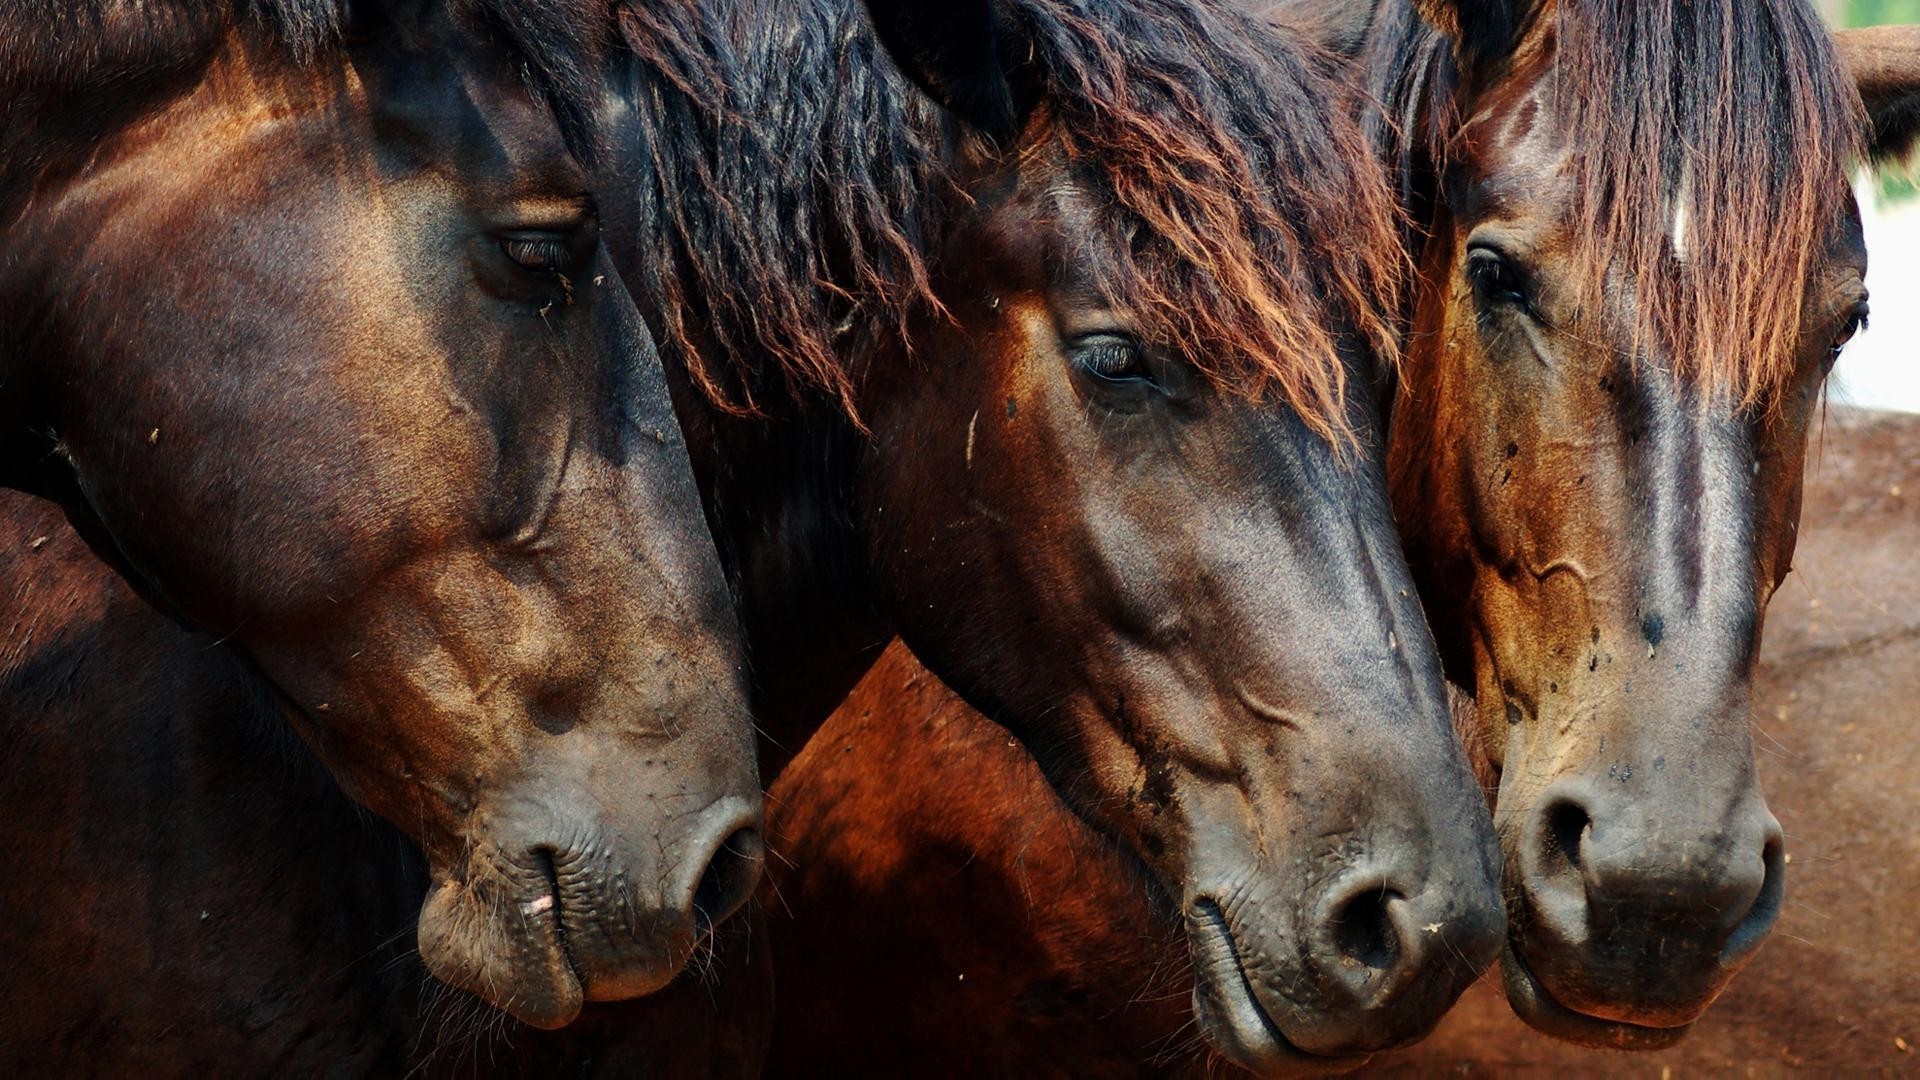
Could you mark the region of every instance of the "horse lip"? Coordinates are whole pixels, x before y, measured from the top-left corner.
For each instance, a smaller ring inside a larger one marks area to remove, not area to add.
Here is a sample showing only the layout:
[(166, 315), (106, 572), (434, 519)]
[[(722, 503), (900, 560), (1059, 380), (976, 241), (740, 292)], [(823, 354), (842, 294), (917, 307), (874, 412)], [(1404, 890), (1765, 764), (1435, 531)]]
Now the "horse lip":
[[(543, 849), (535, 852), (548, 892), (523, 906), (523, 912), (530, 918), (549, 913), (552, 919), (555, 945), (558, 950), (563, 971), (577, 986), (584, 1001), (588, 996), (588, 983), (573, 956), (565, 923), (563, 903), (558, 871), (552, 852)], [(541, 901), (548, 901), (544, 908)]]
[(1204, 898), (1192, 903), (1188, 920), (1189, 947), (1194, 963), (1194, 987), (1192, 993), (1197, 1021), (1216, 1050), (1254, 1074), (1297, 1073), (1303, 1070), (1347, 1071), (1365, 1064), (1369, 1055), (1330, 1056), (1314, 1054), (1291, 1043), (1255, 995), (1223, 910), (1212, 899)]
[(1501, 968), (1506, 997), (1517, 1015), (1529, 1026), (1557, 1039), (1596, 1049), (1639, 1050), (1660, 1050), (1675, 1045), (1691, 1031), (1693, 1022), (1670, 1027), (1657, 1027), (1601, 1018), (1577, 1011), (1559, 1002), (1524, 962), (1510, 933), (1503, 948)]

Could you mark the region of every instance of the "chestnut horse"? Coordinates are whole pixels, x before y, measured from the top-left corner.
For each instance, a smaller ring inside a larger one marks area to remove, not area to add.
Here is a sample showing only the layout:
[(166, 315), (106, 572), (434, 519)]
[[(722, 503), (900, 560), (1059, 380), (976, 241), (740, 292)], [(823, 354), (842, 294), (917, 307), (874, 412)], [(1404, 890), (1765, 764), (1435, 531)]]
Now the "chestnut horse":
[[(346, 4), (325, 0), (226, 0), (93, 1), (13, 10), (1, 41), (0, 304), (12, 323), (0, 359), (0, 483), (57, 502), (89, 544), (150, 602), (232, 650), (207, 662), (258, 673), (282, 713), (354, 799), (392, 822), (426, 853), (420, 949), (432, 971), (536, 1025), (564, 1024), (590, 1000), (624, 999), (661, 987), (686, 964), (705, 925), (741, 903), (758, 878), (760, 805), (735, 622), (648, 336), (599, 242), (586, 154), (605, 81), (589, 77), (612, 27), (605, 11), (515, 0)], [(46, 845), (87, 845), (90, 829), (119, 826), (15, 805)], [(31, 577), (19, 583), (10, 650), (37, 647)], [(8, 1009), (41, 991), (31, 973), (11, 968)]]
[[(1388, 336), (1376, 301), (1392, 299), (1394, 261), (1365, 254), (1393, 244), (1388, 195), (1324, 72), (1271, 31), (1232, 13), (1172, 0), (1128, 7), (1036, 2), (979, 55), (927, 44), (965, 42), (964, 26), (923, 27), (904, 8), (879, 13), (932, 99), (889, 67), (856, 8), (783, 3), (723, 17), (700, 5), (656, 3), (627, 13), (635, 58), (618, 175), (638, 197), (602, 197), (619, 261), (670, 342), (709, 507), (743, 603), (769, 721), (804, 732), (896, 626), (995, 713), (1027, 730), (1082, 809), (1137, 849), (1191, 916), (1211, 1037), (1250, 1064), (1374, 1049), (1424, 1032), (1492, 956), (1500, 922), (1490, 833), (1473, 829), (1477, 793), (1447, 724), (1439, 672), (1390, 531), (1369, 389)], [(326, 954), (379, 951), (374, 893)], [(149, 867), (155, 895), (183, 897), (205, 878)], [(288, 1016), (317, 1015), (324, 978), (291, 989)], [(235, 1023), (182, 1000), (169, 1015), (180, 1028)], [(965, 479), (940, 485), (918, 447), (934, 447)], [(1283, 642), (1341, 641), (1340, 655), (1317, 659)], [(1249, 202), (1219, 196), (1259, 176), (1268, 195)], [(979, 111), (980, 90), (1005, 88), (1005, 116)], [(380, 1005), (344, 997), (325, 1005), (376, 1014)], [(248, 914), (270, 928), (285, 916), (262, 904)], [(212, 830), (178, 836), (205, 853)], [(317, 871), (282, 861), (289, 882)], [(192, 712), (161, 697), (153, 711)]]
[(1432, 1038), (1409, 1051), (1377, 1059), (1381, 1073), (1425, 1076), (1478, 1070), (1503, 1075), (1590, 1073), (1622, 1064), (1644, 1072), (1815, 1069), (1854, 1075), (1911, 1072), (1920, 1041), (1920, 940), (1910, 933), (1920, 882), (1920, 838), (1909, 814), (1888, 811), (1920, 800), (1920, 745), (1911, 736), (1920, 689), (1920, 578), (1911, 569), (1920, 536), (1920, 417), (1835, 409), (1824, 425), (1809, 462), (1795, 574), (1770, 603), (1765, 647), (1754, 678), (1759, 770), (1787, 834), (1793, 884), (1774, 938), (1681, 1043), (1627, 1063), (1530, 1033), (1515, 1019), (1491, 981), (1469, 992)]
[[(1452, 674), (1479, 692), (1471, 734), (1496, 767), (1514, 922), (1506, 973), (1516, 1006), (1530, 1022), (1564, 1037), (1606, 1045), (1655, 1046), (1678, 1039), (1764, 938), (1779, 910), (1783, 848), (1754, 780), (1746, 712), (1762, 608), (1790, 561), (1807, 424), (1826, 369), (1864, 315), (1864, 257), (1845, 176), (1859, 100), (1812, 12), (1789, 6), (1690, 5), (1686, 17), (1568, 2), (1539, 11), (1490, 6), (1437, 11), (1460, 36), (1461, 52), (1399, 4), (1359, 13), (1371, 96), (1396, 110), (1382, 127), (1424, 227), (1418, 238), (1422, 285), (1391, 437), (1396, 504)], [(871, 683), (775, 788), (790, 871), (778, 890), (797, 926), (781, 928), (780, 979), (822, 989), (782, 1015), (777, 1062), (883, 1061), (895, 1044), (829, 1039), (842, 986), (896, 1005), (877, 1025), (929, 1036), (916, 1045), (957, 1067), (1014, 1066), (1037, 1043), (1066, 1062), (1136, 1063), (1180, 1022), (1151, 972), (1179, 972), (1143, 921), (1113, 924), (1111, 907), (1141, 892), (1134, 873), (1048, 808), (999, 739), (916, 690), (901, 667)], [(901, 874), (976, 891), (982, 919), (1030, 927), (1026, 956), (962, 920), (899, 921)], [(1599, 138), (1625, 130), (1726, 154), (1688, 166), (1715, 175), (1626, 175), (1645, 155)], [(1651, 69), (1620, 87), (1670, 86), (1675, 100), (1559, 92), (1624, 52)], [(1881, 34), (1877, 78), (1859, 83), (1878, 117), (1899, 117), (1912, 76)], [(1765, 206), (1800, 227), (1762, 240), (1752, 215), (1704, 212), (1692, 201)], [(918, 950), (969, 979), (930, 983), (927, 968), (889, 971), (880, 956)], [(973, 1016), (989, 1031), (1033, 1033), (1009, 1044), (962, 1025), (928, 1035), (918, 1018)], [(1629, 242), (1652, 220), (1693, 264), (1673, 283), (1676, 249)], [(900, 767), (898, 740), (937, 740), (934, 766)], [(1726, 326), (1726, 311), (1765, 312), (1746, 341)], [(902, 734), (878, 732), (925, 706), (942, 710)], [(1875, 152), (1898, 151), (1904, 132), (1880, 124)], [(1604, 214), (1581, 201), (1590, 190), (1619, 191)], [(892, 763), (864, 787), (860, 761)], [(1622, 299), (1653, 282), (1675, 294)], [(1729, 46), (1701, 66), (1703, 41)], [(1077, 889), (1069, 902), (1044, 883)]]

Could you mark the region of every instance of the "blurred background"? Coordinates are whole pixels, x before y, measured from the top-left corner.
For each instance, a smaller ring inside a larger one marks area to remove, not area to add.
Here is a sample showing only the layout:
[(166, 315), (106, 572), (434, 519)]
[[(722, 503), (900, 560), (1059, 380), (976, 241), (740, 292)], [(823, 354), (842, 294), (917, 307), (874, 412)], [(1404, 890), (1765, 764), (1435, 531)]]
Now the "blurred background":
[[(1864, 175), (1856, 185), (1864, 221), (1869, 257), (1868, 287), (1873, 299), (1870, 326), (1848, 347), (1837, 367), (1829, 400), (1877, 408), (1920, 412), (1920, 190), (1908, 177), (1892, 176), (1878, 180)], [(1821, 0), (1821, 6), (1833, 26), (1854, 27), (1893, 23), (1920, 23), (1920, 0)]]

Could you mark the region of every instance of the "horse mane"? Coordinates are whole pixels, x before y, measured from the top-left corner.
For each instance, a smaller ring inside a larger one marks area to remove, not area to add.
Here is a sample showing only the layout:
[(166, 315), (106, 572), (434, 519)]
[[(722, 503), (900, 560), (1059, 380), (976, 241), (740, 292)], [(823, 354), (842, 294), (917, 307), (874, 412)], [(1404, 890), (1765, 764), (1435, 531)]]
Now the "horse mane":
[[(1848, 197), (1847, 172), (1864, 155), (1864, 119), (1857, 93), (1834, 52), (1829, 31), (1805, 0), (1537, 0), (1525, 20), (1556, 39), (1550, 85), (1569, 141), (1574, 196), (1569, 224), (1579, 265), (1591, 269), (1577, 292), (1582, 308), (1598, 309), (1609, 278), (1621, 282), (1632, 302), (1629, 353), (1637, 359), (1650, 350), (1666, 357), (1675, 375), (1748, 407), (1772, 402), (1793, 375), (1802, 327), (1802, 291), (1836, 213)], [(1462, 79), (1446, 41), (1398, 2), (1383, 18), (1367, 62), (1368, 91), (1383, 113), (1369, 129), (1395, 152), (1404, 179), (1418, 155), (1444, 164), (1447, 140), (1459, 130)], [(1685, 215), (1685, 251), (1675, 249), (1676, 215)]]
[[(280, 51), (291, 64), (310, 64), (343, 44), (352, 16), (379, 15), (398, 21), (417, 17), (425, 5), (405, 0), (4, 0), (6, 32), (0, 35), (0, 93), (12, 103), (0, 136), (0, 147), (9, 153), (8, 173), (23, 159), (43, 159), (46, 140), (86, 141), (135, 116), (166, 88), (204, 67), (227, 36), (237, 31)], [(588, 159), (593, 155), (603, 56), (612, 34), (611, 0), (453, 0), (453, 15), (501, 47), (559, 123), (570, 149)], [(79, 124), (50, 121), (48, 117), (74, 107), (87, 114)]]
[[(1238, 11), (1199, 0), (1007, 0), (1010, 13), (1029, 31), (1045, 81), (1036, 131), (1107, 206), (1125, 263), (1102, 282), (1153, 339), (1175, 344), (1217, 384), (1248, 397), (1276, 393), (1323, 435), (1347, 433), (1342, 344), (1357, 339), (1388, 364), (1398, 356), (1394, 316), (1405, 275), (1392, 197), (1343, 99), (1336, 64)], [(893, 69), (853, 0), (769, 0), (718, 16), (699, 0), (636, 4), (624, 14), (628, 43), (642, 65), (640, 104), (656, 146), (639, 181), (642, 234), (670, 239), (669, 250), (643, 252), (643, 286), (660, 304), (661, 338), (720, 407), (751, 410), (767, 358), (790, 392), (819, 391), (854, 413), (851, 366), (879, 334), (900, 333), (915, 310), (939, 311), (928, 263), (944, 236), (953, 164), (969, 136)], [(717, 342), (724, 367), (704, 363)]]

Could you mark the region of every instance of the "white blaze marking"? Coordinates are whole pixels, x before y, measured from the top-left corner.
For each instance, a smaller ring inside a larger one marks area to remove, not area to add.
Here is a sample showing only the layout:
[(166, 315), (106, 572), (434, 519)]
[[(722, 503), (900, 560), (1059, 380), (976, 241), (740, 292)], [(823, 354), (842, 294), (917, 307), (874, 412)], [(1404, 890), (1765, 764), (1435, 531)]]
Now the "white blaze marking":
[(1691, 198), (1691, 167), (1684, 167), (1675, 194), (1675, 207), (1671, 235), (1672, 248), (1676, 259), (1682, 261), (1687, 258), (1690, 223), (1689, 207)]
[(970, 419), (967, 434), (965, 452), (966, 465), (970, 470), (973, 458), (975, 441), (975, 432), (979, 413), (977, 409)]

